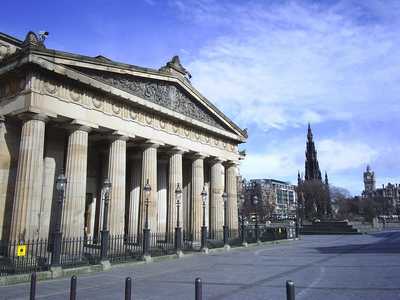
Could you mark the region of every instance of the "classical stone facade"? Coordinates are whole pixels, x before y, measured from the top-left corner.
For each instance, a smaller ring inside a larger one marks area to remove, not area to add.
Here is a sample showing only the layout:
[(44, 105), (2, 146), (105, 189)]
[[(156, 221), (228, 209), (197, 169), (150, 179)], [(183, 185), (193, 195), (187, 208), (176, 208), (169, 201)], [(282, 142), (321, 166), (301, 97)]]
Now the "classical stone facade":
[(115, 62), (101, 56), (89, 57), (47, 49), (35, 33), (29, 32), (24, 42), (0, 32), (0, 239), (23, 240), (48, 237), (52, 230), (56, 193), (56, 177), (64, 171), (67, 181), (61, 225), (63, 236), (74, 237), (98, 234), (102, 225), (103, 205), (102, 183), (106, 177), (111, 181), (112, 186), (109, 210), (108, 226), (111, 234), (136, 234), (141, 232), (144, 222), (145, 195), (143, 188), (147, 181), (151, 186), (149, 201), (149, 225), (152, 232), (172, 232), (176, 224), (177, 209), (174, 189), (179, 184), (184, 193), (180, 209), (180, 222), (185, 231), (199, 231), (202, 223), (202, 199), (200, 194), (205, 186), (208, 192), (206, 223), (214, 230), (221, 230), (223, 223), (223, 206), (221, 194), (226, 191), (228, 195), (228, 223), (232, 230), (237, 228), (237, 192), (236, 179), (239, 162), (243, 157), (238, 151), (238, 144), (245, 142), (247, 135), (196, 90), (189, 81), (189, 75), (176, 56), (159, 70), (149, 69)]

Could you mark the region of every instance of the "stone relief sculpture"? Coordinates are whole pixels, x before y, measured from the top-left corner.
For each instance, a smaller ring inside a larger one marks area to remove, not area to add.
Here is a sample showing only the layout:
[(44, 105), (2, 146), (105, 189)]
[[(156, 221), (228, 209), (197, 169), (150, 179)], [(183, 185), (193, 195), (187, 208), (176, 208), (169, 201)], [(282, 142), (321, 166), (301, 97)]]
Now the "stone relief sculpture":
[(183, 92), (177, 87), (169, 83), (152, 81), (147, 79), (143, 79), (129, 75), (118, 74), (105, 72), (101, 72), (94, 70), (83, 69), (79, 68), (79, 71), (95, 79), (122, 90), (177, 112), (220, 129), (224, 129), (222, 125), (217, 122), (207, 111), (206, 109), (193, 101)]

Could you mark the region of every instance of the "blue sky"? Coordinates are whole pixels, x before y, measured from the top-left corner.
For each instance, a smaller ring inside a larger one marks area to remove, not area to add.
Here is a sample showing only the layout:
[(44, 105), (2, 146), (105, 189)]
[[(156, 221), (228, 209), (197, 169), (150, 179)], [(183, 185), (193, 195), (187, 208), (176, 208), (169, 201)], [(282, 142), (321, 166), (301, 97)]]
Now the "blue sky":
[(222, 1), (200, 0), (74, 1), (6, 1), (2, 5), (3, 11), (14, 12), (5, 14), (0, 18), (0, 31), (23, 39), (28, 30), (46, 30), (50, 32), (46, 47), (93, 56), (101, 54), (114, 60), (142, 66), (158, 68), (177, 53), (185, 67), (191, 72), (193, 85), (243, 128), (248, 128), (249, 140), (244, 147), (249, 155), (241, 167), (241, 174), (248, 178), (274, 178), (296, 182), (297, 170), (304, 170), (304, 154), (307, 122), (311, 122), (317, 147), (321, 170), (328, 172), (331, 183), (349, 189), (354, 195), (362, 191), (362, 173), (368, 163), (376, 171), (378, 185), (389, 182), (400, 182), (400, 140), (399, 136), (400, 90), (400, 16), (400, 1)]

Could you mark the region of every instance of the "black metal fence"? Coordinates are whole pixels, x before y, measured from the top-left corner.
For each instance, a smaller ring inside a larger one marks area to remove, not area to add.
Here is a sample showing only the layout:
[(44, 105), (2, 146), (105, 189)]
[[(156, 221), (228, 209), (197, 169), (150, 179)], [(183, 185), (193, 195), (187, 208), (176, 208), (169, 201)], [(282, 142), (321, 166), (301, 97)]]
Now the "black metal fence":
[[(49, 270), (52, 263), (52, 244), (47, 240), (39, 239), (26, 241), (22, 244), (18, 242), (10, 242), (0, 241), (0, 276), (5, 276), (15, 274), (28, 273)], [(93, 240), (92, 238), (83, 237), (81, 238), (63, 238), (61, 242), (60, 265), (64, 268), (68, 268), (94, 264), (98, 264), (101, 259), (101, 246), (100, 241)], [(246, 243), (253, 243), (277, 240), (288, 238), (292, 228), (284, 227), (263, 227), (248, 226), (242, 227), (238, 230), (229, 230), (226, 243), (233, 247), (240, 246)], [(113, 263), (117, 263), (142, 259), (143, 253), (143, 235), (111, 235), (109, 238), (107, 255), (106, 259)], [(175, 233), (150, 233), (150, 247), (149, 252), (152, 257), (174, 254), (176, 253)], [(181, 251), (186, 252), (201, 251), (201, 231), (191, 232), (182, 231), (182, 236)], [(220, 231), (208, 232), (205, 247), (210, 248), (217, 248), (226, 245), (223, 240), (223, 230)]]

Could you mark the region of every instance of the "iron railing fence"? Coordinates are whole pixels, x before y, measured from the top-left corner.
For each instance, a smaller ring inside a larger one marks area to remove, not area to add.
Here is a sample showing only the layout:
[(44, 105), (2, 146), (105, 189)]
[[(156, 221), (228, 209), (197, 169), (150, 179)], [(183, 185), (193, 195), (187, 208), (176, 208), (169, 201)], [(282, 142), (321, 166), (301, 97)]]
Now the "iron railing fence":
[(3, 276), (13, 274), (18, 274), (29, 273), (37, 271), (44, 271), (49, 270), (51, 258), (50, 252), (48, 252), (49, 245), (47, 240), (43, 239), (36, 239), (34, 240), (28, 240), (23, 243), (17, 242), (0, 241), (1, 256), (0, 257), (0, 276)]
[[(52, 243), (44, 239), (25, 241), (23, 244), (19, 242), (10, 242), (0, 241), (0, 276), (4, 276), (14, 274), (19, 274), (49, 270), (52, 263)], [(100, 240), (97, 241), (90, 237), (80, 237), (78, 238), (62, 238), (61, 242), (60, 261), (60, 265), (64, 268), (68, 268), (99, 263), (101, 259), (101, 244)], [(143, 253), (143, 235), (110, 235), (107, 254), (103, 259), (107, 259), (114, 263), (125, 262), (131, 260), (138, 260), (142, 259)], [(151, 256), (162, 256), (176, 253), (175, 233), (150, 233), (150, 246), (149, 251)], [(258, 240), (262, 242), (290, 238), (294, 228), (284, 227), (274, 227), (258, 226)], [(181, 250), (184, 252), (191, 252), (200, 251), (201, 247), (201, 231), (190, 232), (182, 231), (182, 237)], [(206, 248), (216, 248), (224, 246), (223, 237), (223, 230), (220, 230), (212, 232), (208, 232), (206, 243)], [(238, 230), (229, 230), (228, 235), (228, 244), (233, 247), (242, 245), (243, 239), (243, 229), (241, 226)], [(245, 242), (250, 243), (257, 243), (256, 227), (251, 225), (245, 227)], [(18, 253), (22, 249), (24, 253)]]

